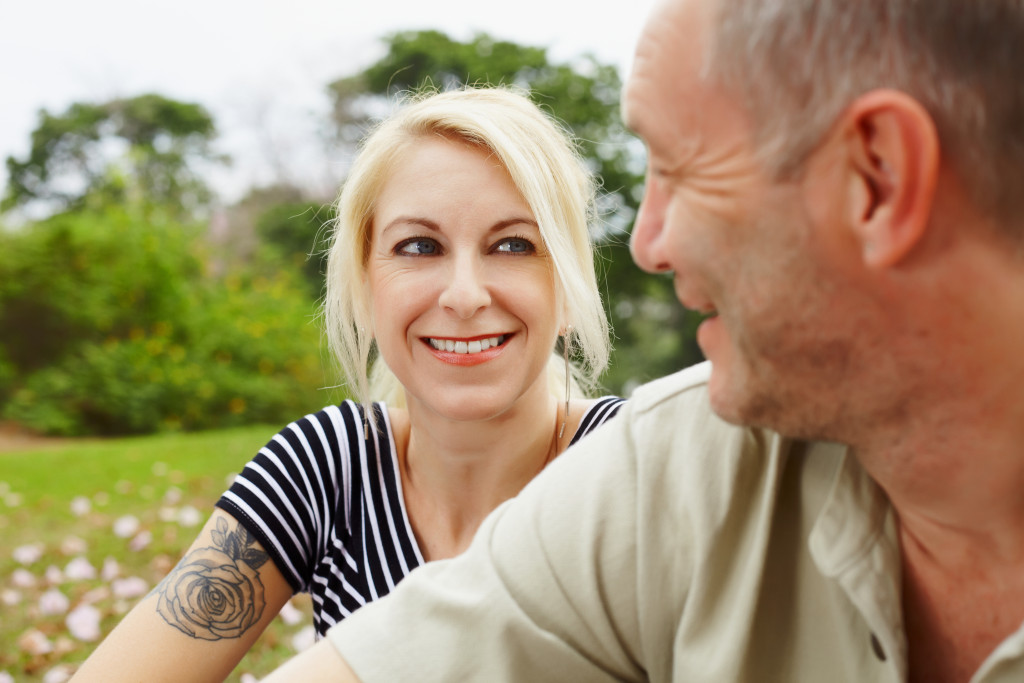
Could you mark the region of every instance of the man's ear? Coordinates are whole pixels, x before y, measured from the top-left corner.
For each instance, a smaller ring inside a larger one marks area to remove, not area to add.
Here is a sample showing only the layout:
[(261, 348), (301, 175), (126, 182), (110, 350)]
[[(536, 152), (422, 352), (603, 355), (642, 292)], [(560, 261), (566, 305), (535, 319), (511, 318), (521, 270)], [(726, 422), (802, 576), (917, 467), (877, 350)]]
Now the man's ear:
[(928, 225), (938, 176), (940, 148), (934, 121), (922, 105), (904, 93), (893, 90), (874, 90), (856, 99), (842, 115), (841, 124), (849, 171), (847, 205), (850, 213), (847, 217), (859, 243), (864, 264), (872, 268), (890, 267), (900, 262), (922, 240)]

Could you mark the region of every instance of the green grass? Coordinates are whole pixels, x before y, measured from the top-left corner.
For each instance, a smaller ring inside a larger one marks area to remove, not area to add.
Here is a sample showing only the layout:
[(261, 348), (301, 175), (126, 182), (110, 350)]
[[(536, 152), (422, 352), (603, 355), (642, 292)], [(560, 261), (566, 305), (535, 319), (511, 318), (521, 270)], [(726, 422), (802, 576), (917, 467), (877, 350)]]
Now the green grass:
[[(164, 435), (112, 440), (74, 442), (0, 454), (0, 607), (0, 668), (19, 681), (41, 681), (46, 672), (60, 665), (72, 669), (83, 661), (98, 643), (84, 643), (73, 638), (65, 625), (65, 614), (43, 615), (38, 608), (40, 595), (54, 587), (69, 598), (71, 608), (88, 601), (101, 611), (103, 634), (112, 629), (134, 602), (112, 597), (103, 578), (51, 583), (44, 577), (48, 566), (63, 570), (74, 557), (84, 556), (98, 571), (109, 556), (119, 562), (121, 577), (139, 576), (151, 587), (173, 566), (194, 539), (229, 480), (280, 427), (256, 426), (215, 432)], [(263, 676), (293, 654), (292, 635), (311, 623), (308, 601), (295, 600), (308, 617), (292, 627), (277, 618), (228, 680), (237, 681), (242, 673)], [(130, 538), (120, 538), (112, 531), (115, 520), (129, 514), (139, 519), (139, 530), (152, 533), (152, 541), (139, 551), (129, 549)], [(18, 643), (32, 628), (42, 632), (54, 647), (51, 653), (31, 655)], [(28, 544), (43, 544), (43, 555), (38, 561), (23, 566), (13, 558), (13, 549)], [(20, 568), (35, 576), (34, 587), (14, 587), (11, 575)], [(72, 512), (71, 501), (79, 496), (89, 499), (90, 510), (81, 517)], [(182, 524), (181, 511), (191, 507), (200, 512), (195, 527)]]

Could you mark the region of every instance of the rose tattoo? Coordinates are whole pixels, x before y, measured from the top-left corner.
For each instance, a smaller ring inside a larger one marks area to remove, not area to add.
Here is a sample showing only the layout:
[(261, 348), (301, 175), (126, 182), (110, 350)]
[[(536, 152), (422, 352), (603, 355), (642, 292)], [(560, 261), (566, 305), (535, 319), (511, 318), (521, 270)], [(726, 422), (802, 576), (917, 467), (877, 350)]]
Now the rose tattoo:
[(260, 619), (265, 605), (264, 588), (256, 570), (268, 560), (268, 554), (251, 546), (255, 540), (241, 524), (234, 532), (229, 531), (227, 520), (220, 518), (212, 535), (214, 546), (197, 549), (184, 558), (158, 586), (159, 598), (157, 611), (166, 622), (189, 636), (210, 641), (239, 637)]

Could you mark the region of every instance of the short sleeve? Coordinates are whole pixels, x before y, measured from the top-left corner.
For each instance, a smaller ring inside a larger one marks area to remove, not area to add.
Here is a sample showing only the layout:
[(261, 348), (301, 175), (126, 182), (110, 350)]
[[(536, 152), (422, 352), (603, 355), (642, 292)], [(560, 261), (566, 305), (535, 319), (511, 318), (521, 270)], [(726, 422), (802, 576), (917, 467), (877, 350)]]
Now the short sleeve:
[(269, 441), (245, 467), (216, 505), (232, 515), (258, 539), (296, 592), (308, 590), (317, 561), (326, 553), (331, 530), (338, 521), (335, 517), (351, 509), (351, 471), (350, 444), (360, 442), (361, 407), (347, 400), (343, 405), (330, 407), (291, 423)]

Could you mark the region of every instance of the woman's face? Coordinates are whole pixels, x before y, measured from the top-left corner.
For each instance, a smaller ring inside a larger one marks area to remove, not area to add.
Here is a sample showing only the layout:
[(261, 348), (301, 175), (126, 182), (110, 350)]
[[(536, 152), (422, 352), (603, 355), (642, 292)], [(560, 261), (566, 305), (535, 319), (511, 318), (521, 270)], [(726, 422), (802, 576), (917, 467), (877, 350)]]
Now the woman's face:
[(501, 415), (521, 401), (547, 400), (545, 368), (560, 327), (551, 257), (546, 251), (532, 213), (503, 166), (486, 152), (459, 142), (433, 137), (417, 142), (406, 151), (378, 196), (367, 269), (372, 301), (373, 329), (381, 355), (405, 388), (410, 410), (427, 410), (450, 419), (464, 421), (488, 419)]

